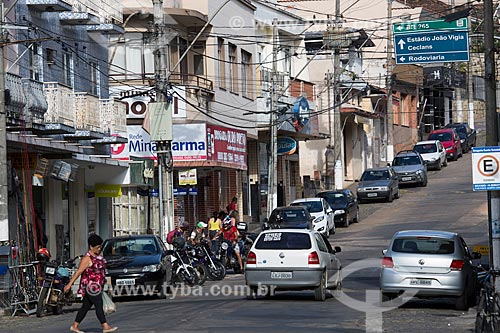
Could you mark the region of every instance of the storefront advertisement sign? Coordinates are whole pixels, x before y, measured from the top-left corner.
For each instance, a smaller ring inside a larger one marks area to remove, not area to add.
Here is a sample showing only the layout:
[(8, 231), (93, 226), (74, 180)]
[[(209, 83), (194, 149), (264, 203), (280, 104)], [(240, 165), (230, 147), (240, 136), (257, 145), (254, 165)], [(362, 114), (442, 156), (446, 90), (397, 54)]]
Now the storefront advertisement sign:
[(197, 169), (189, 169), (191, 170), (179, 171), (179, 185), (196, 185), (197, 183)]
[(95, 188), (94, 193), (95, 191), (95, 197), (118, 197), (122, 195), (121, 189), (121, 185), (109, 184), (95, 184)]
[(218, 126), (207, 124), (207, 159), (213, 161), (221, 162), (240, 169), (246, 169), (247, 159), (247, 146), (246, 148), (247, 141), (246, 132), (244, 131)]

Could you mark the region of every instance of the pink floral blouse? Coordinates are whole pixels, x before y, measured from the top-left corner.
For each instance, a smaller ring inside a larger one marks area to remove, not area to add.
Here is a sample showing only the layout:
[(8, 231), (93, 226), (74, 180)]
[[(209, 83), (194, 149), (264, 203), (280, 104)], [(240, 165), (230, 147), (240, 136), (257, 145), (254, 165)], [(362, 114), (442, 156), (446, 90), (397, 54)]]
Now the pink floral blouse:
[(84, 256), (89, 256), (92, 262), (91, 266), (86, 269), (81, 276), (79, 288), (78, 293), (81, 293), (82, 297), (88, 292), (92, 295), (96, 295), (100, 293), (103, 289), (105, 282), (105, 277), (106, 261), (101, 255), (97, 256), (92, 256), (89, 251)]

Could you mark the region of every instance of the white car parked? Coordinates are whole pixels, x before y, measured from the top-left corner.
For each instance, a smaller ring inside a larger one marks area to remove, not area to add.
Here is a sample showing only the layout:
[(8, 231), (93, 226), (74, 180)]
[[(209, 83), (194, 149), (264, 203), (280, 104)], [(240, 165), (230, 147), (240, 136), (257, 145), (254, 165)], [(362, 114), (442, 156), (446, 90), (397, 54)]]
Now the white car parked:
[(422, 141), (418, 142), (414, 145), (413, 150), (419, 153), (426, 162), (429, 169), (433, 168), (434, 169), (441, 170), (442, 166), (447, 166), (446, 150), (442, 144), (439, 140), (430, 140), (426, 141)]
[(324, 301), (326, 297), (326, 289), (340, 290), (342, 285), (341, 266), (340, 260), (336, 257), (336, 253), (341, 252), (340, 247), (332, 248), (326, 237), (316, 231), (301, 229), (275, 229), (262, 232), (255, 241), (248, 255), (245, 270), (245, 280), (250, 289), (249, 299), (255, 299), (262, 289), (266, 289), (266, 295), (272, 296), (275, 290), (314, 290), (315, 301)]
[(294, 200), (289, 206), (302, 206), (306, 207), (313, 218), (313, 227), (315, 231), (325, 234), (328, 238), (330, 234), (334, 234), (336, 231), (334, 220), (334, 213), (332, 209), (326, 200), (323, 198), (314, 197), (316, 198), (305, 198)]

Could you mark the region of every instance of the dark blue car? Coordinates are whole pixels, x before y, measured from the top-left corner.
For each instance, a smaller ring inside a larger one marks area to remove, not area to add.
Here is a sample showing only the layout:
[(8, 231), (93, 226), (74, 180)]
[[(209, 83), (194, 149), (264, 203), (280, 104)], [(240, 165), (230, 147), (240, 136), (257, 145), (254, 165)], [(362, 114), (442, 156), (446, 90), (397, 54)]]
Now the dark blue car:
[(332, 209), (334, 213), (334, 220), (335, 224), (344, 225), (342, 226), (348, 227), (350, 223), (354, 222), (358, 222), (359, 218), (359, 207), (358, 202), (356, 197), (351, 190), (347, 189), (343, 189), (339, 190), (329, 190), (320, 192), (315, 196), (325, 199), (328, 203)]
[(171, 265), (170, 256), (167, 255), (167, 249), (164, 243), (155, 235), (133, 235), (110, 238), (105, 241), (102, 248), (102, 253), (107, 262), (107, 276), (110, 277), (113, 289), (113, 295), (118, 296), (157, 295), (161, 297), (165, 297), (168, 290), (168, 286), (171, 280)]

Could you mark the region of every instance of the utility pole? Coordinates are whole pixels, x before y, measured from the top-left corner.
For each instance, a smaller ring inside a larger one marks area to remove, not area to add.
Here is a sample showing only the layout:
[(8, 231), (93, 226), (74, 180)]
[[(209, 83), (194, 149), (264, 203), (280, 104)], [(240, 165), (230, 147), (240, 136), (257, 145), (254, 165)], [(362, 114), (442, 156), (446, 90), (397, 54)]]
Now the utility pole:
[(0, 241), (3, 241), (12, 239), (9, 234), (8, 207), (8, 179), (7, 156), (6, 122), (5, 93), (5, 52), (4, 47), (6, 40), (7, 33), (4, 27), (3, 22), (5, 22), (4, 4), (2, 2), (0, 9), (0, 17), (2, 21), (2, 28), (0, 30), (1, 35), (0, 38), (1, 45), (0, 46)]
[(332, 169), (331, 165), (332, 149), (332, 115), (331, 92), (331, 74), (329, 70), (326, 74), (327, 88), (327, 97), (328, 119), (328, 125), (329, 135), (328, 144), (326, 152), (326, 189), (330, 190), (332, 185), (332, 175), (331, 177)]
[[(340, 116), (341, 108), (340, 85), (341, 76), (340, 59), (340, 50), (343, 45), (341, 41), (334, 49), (334, 97), (333, 101), (335, 106), (334, 111), (334, 154), (335, 158), (334, 171), (334, 175), (335, 189), (343, 189), (343, 170), (342, 161), (343, 157), (342, 150), (343, 135), (341, 125), (341, 114)], [(342, 25), (340, 9), (340, 0), (336, 0), (335, 15), (335, 29), (338, 33), (339, 40), (342, 40), (343, 31), (341, 25)]]
[[(160, 221), (160, 237), (164, 241), (168, 232), (174, 228), (173, 187), (173, 166), (171, 146), (172, 138), (168, 137), (160, 141), (156, 141), (159, 171)], [(165, 18), (163, 4), (163, 0), (152, 0), (154, 8), (154, 21), (156, 32), (156, 48), (154, 52), (155, 64), (155, 79), (156, 101), (160, 106), (163, 103), (169, 103), (166, 94), (169, 87), (168, 80), (168, 71), (167, 44)], [(162, 112), (171, 112), (169, 107), (161, 107)], [(172, 127), (171, 120), (169, 124), (163, 125)]]
[[(485, 96), (486, 118), (486, 146), (499, 146), (498, 123), (498, 115), (496, 111), (496, 83), (495, 60), (494, 28), (493, 21), (493, 7), (492, 0), (484, 0), (484, 45), (485, 67)], [(490, 269), (500, 269), (500, 234), (498, 228), (498, 222), (500, 218), (500, 191), (487, 191), (488, 201), (488, 216), (490, 251)], [(500, 279), (496, 279), (496, 290), (500, 290)]]
[(276, 84), (278, 84), (277, 73), (278, 32), (277, 19), (274, 17), (272, 24), (272, 32), (273, 36), (272, 38), (273, 50), (272, 71), (270, 105), (270, 150), (268, 172), (268, 186), (267, 209), (267, 216), (269, 216), (274, 208), (277, 207), (277, 147), (278, 117), (277, 111), (278, 107), (278, 97)]
[(387, 136), (386, 149), (387, 147), (386, 158), (386, 162), (392, 162), (394, 155), (393, 131), (394, 121), (393, 113), (392, 90), (393, 81), (392, 52), (392, 0), (388, 0), (388, 13), (387, 36), (387, 73), (386, 78), (387, 100), (386, 114), (387, 124), (386, 130)]

